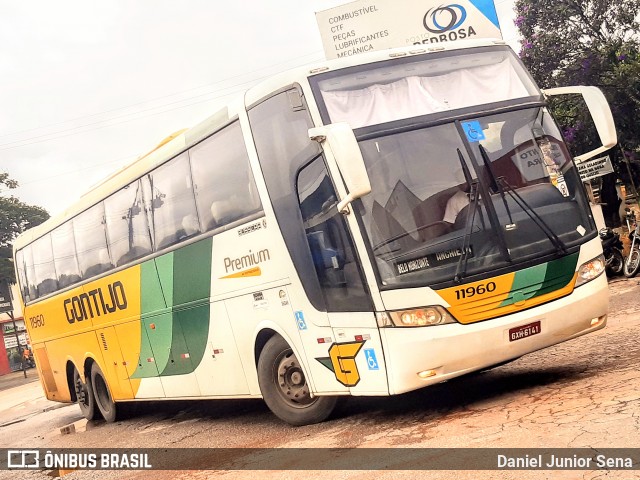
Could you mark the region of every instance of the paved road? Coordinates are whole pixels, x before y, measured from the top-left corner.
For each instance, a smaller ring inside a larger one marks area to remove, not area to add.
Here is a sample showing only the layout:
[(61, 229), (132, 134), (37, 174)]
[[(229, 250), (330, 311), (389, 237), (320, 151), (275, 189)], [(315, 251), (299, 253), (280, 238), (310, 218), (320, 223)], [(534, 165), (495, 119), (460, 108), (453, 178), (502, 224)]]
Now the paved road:
[[(611, 312), (607, 328), (595, 333), (524, 357), (508, 365), (485, 372), (471, 375), (405, 395), (388, 398), (349, 398), (334, 419), (322, 424), (296, 428), (281, 424), (259, 400), (204, 402), (160, 402), (145, 404), (145, 411), (131, 418), (112, 424), (82, 421), (76, 405), (42, 412), (54, 404), (37, 396), (38, 382), (18, 387), (29, 398), (22, 409), (14, 404), (0, 419), (18, 416), (22, 421), (0, 428), (0, 446), (49, 447), (298, 447), (500, 447), (640, 447), (640, 313), (637, 307), (640, 280), (622, 278), (610, 282), (612, 293)], [(259, 478), (347, 478), (352, 479), (415, 478), (640, 478), (632, 472), (529, 472), (367, 472), (355, 470), (336, 472), (262, 472)], [(205, 478), (212, 475), (228, 478), (250, 478), (250, 472), (137, 472), (132, 478)], [(64, 477), (69, 479), (102, 478), (131, 478), (133, 472), (77, 472)], [(59, 427), (76, 421), (77, 434), (60, 435)], [(0, 395), (0, 407), (10, 395), (15, 401), (15, 388)], [(29, 479), (51, 478), (33, 472)]]

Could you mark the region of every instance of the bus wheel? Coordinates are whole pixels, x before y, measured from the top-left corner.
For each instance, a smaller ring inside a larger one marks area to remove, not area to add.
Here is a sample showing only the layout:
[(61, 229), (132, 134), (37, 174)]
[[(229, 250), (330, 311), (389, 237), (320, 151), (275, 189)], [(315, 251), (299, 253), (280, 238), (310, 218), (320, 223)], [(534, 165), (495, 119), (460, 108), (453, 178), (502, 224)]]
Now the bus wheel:
[(289, 424), (297, 426), (317, 423), (326, 419), (332, 412), (336, 404), (337, 397), (320, 396), (312, 397), (301, 365), (290, 347), (282, 337), (275, 335), (267, 341), (260, 355), (258, 362), (258, 378), (260, 389), (266, 404), (275, 415)]
[(91, 370), (91, 384), (95, 398), (95, 403), (100, 413), (107, 422), (114, 422), (116, 419), (116, 405), (113, 401), (109, 391), (107, 383), (97, 363), (93, 363)]
[(73, 379), (73, 383), (78, 405), (79, 405), (82, 415), (88, 420), (94, 420), (98, 418), (99, 414), (95, 404), (95, 399), (90, 380), (85, 383), (79, 373), (77, 369), (74, 368)]

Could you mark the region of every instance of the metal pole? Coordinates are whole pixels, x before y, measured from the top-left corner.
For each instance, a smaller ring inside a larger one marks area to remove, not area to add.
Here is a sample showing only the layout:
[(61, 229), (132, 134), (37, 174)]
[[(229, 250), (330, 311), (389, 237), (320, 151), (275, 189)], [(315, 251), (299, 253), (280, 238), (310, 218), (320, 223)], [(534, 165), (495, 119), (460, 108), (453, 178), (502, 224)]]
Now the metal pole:
[(24, 375), (25, 378), (27, 378), (26, 364), (23, 353), (23, 349), (21, 347), (19, 337), (15, 320), (13, 313), (13, 311), (6, 312), (10, 317), (12, 321), (15, 335), (17, 343), (18, 352), (20, 356), (21, 360), (22, 368)]

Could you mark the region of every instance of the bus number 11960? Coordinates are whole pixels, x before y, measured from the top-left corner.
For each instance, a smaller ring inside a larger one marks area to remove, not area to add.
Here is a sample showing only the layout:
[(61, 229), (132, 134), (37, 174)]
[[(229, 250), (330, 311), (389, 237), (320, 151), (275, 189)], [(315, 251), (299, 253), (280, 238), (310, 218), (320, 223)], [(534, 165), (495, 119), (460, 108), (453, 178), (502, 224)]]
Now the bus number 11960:
[(482, 295), (486, 293), (490, 293), (496, 290), (496, 282), (489, 282), (485, 284), (481, 284), (474, 286), (470, 286), (465, 288), (459, 289), (455, 291), (457, 300), (460, 300), (478, 295)]

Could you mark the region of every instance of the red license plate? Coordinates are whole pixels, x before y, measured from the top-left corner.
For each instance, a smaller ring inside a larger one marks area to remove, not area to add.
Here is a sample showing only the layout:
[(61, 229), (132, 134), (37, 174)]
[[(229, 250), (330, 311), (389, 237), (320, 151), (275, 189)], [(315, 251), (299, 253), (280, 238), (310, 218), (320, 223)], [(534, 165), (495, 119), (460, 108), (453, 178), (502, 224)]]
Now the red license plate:
[(516, 327), (509, 329), (509, 340), (513, 341), (529, 337), (533, 335), (539, 334), (541, 331), (541, 321), (537, 321), (532, 323)]

